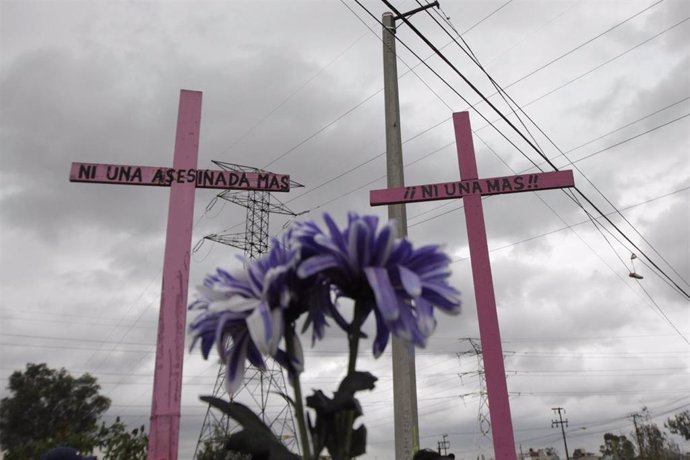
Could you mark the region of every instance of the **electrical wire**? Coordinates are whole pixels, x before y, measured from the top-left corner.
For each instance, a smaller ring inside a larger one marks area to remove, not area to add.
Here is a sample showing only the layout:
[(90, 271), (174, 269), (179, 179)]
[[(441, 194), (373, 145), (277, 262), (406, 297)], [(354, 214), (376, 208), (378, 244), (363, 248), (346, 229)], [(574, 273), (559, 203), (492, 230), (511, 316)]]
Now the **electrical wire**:
[[(462, 51), (475, 63), (491, 82), (508, 106), (510, 106), (513, 113), (530, 136), (541, 156), (544, 156), (543, 151), (536, 142), (534, 137), (513, 107), (514, 105), (522, 113), (559, 152), (561, 156), (565, 157), (569, 165), (573, 165), (582, 176), (617, 213), (667, 265), (687, 285), (688, 283), (678, 272), (656, 249), (637, 229), (627, 218), (620, 213), (616, 207), (586, 175), (568, 157), (554, 142), (514, 100), (491, 76), (481, 64), (467, 42), (460, 36), (467, 50), (465, 50), (455, 39), (455, 42)], [(581, 44), (564, 55), (563, 56), (567, 55), (581, 48), (614, 29), (645, 12), (663, 1), (661, 0), (648, 7), (625, 20), (608, 29), (595, 37)], [(453, 39), (452, 35), (435, 19), (431, 13), (427, 10), (427, 14)], [(670, 124), (683, 118), (684, 116), (667, 123)], [(417, 1), (421, 6), (421, 1)], [(611, 246), (615, 254), (615, 249)], [(607, 238), (602, 234), (605, 240)]]
[[(384, 4), (407, 24), (407, 25), (428, 47), (434, 51), (439, 58), (471, 88), (509, 127), (557, 172), (558, 168), (508, 119), (466, 76), (423, 34), (404, 16), (387, 0), (382, 0)], [(605, 217), (609, 225), (611, 226), (650, 263), (654, 266), (654, 268), (671, 282), (676, 291), (690, 300), (690, 295), (681, 287), (659, 266), (611, 220)], [(575, 191), (600, 215), (604, 216), (603, 211), (588, 197), (575, 186)], [(469, 102), (463, 97), (444, 79), (436, 72), (430, 68), (430, 70), (460, 96), (463, 100), (469, 104)], [(496, 130), (516, 148), (518, 147), (511, 141), (500, 130)], [(407, 49), (418, 57), (419, 56), (415, 53), (396, 36), (396, 39), (402, 43)], [(355, 0), (362, 8), (368, 11), (359, 0)], [(473, 107), (478, 114), (488, 122), (485, 116), (479, 112)], [(678, 25), (690, 18), (686, 18), (676, 25)], [(534, 163), (529, 157), (525, 155), (527, 159)]]

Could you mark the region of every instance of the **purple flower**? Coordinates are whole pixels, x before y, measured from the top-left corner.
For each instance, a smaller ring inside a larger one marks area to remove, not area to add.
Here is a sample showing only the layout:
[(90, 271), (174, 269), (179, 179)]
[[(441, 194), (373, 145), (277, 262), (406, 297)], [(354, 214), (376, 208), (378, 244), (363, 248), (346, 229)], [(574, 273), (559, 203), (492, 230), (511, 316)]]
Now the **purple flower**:
[(385, 349), (391, 332), (397, 336), (423, 347), (436, 325), (433, 311), (435, 307), (449, 314), (458, 314), (460, 310), (459, 292), (448, 284), (450, 259), (436, 246), (425, 246), (415, 250), (407, 240), (397, 239), (394, 225), (389, 221), (378, 230), (378, 218), (374, 216), (360, 216), (351, 213), (348, 218), (348, 224), (342, 232), (329, 215), (324, 215), (327, 232), (312, 222), (303, 223), (294, 232), (299, 245), (301, 262), (297, 270), (298, 277), (308, 278), (316, 275), (327, 278), (340, 295), (354, 299), (365, 317), (373, 310), (376, 320), (377, 332), (373, 347), (374, 356), (378, 357)]
[[(348, 333), (362, 324), (349, 324), (339, 313), (333, 302), (333, 295), (352, 298), (362, 322), (373, 312), (376, 322), (376, 337), (372, 348), (377, 358), (385, 349), (391, 333), (423, 348), (435, 327), (434, 307), (452, 315), (460, 312), (459, 293), (448, 284), (450, 259), (436, 246), (426, 246), (416, 249), (406, 240), (396, 238), (395, 227), (389, 222), (378, 229), (378, 217), (350, 214), (347, 226), (341, 231), (327, 213), (324, 217), (327, 230), (323, 230), (313, 222), (303, 222), (285, 234), (281, 241), (275, 240), (269, 253), (260, 259), (248, 261), (245, 269), (233, 275), (219, 269), (199, 287), (200, 298), (189, 307), (203, 312), (191, 323), (190, 329), (195, 336), (192, 346), (200, 341), (202, 354), (206, 360), (214, 343), (227, 367), (226, 386), (231, 394), (242, 384), (246, 360), (260, 369), (265, 369), (264, 356), (272, 356), (293, 376), (302, 372), (304, 360), (298, 335), (293, 333), (296, 321), (306, 313), (302, 332), (312, 329), (312, 344), (323, 337), (329, 316)], [(278, 348), (286, 332), (290, 330), (290, 340), (283, 349)]]
[[(216, 344), (220, 358), (227, 366), (226, 384), (228, 393), (232, 394), (238, 389), (243, 380), (246, 360), (259, 369), (265, 369), (264, 355), (274, 356), (278, 354), (278, 347), (283, 331), (283, 307), (289, 300), (289, 294), (282, 281), (290, 269), (294, 253), (276, 243), (266, 257), (247, 262), (247, 267), (233, 276), (220, 268), (215, 275), (206, 277), (203, 286), (198, 287), (200, 298), (190, 305), (190, 309), (202, 310), (201, 314), (191, 323), (190, 329), (195, 336), (192, 347), (200, 340), (202, 355), (206, 360), (212, 345)], [(300, 355), (287, 360), (300, 373), (303, 359)]]
[(312, 326), (312, 342), (323, 337), (325, 328), (328, 324), (326, 318), (331, 317), (344, 328), (348, 325), (336, 310), (333, 304), (330, 285), (318, 277), (304, 279), (297, 276), (298, 253), (293, 246), (292, 232), (288, 230), (282, 240), (274, 239), (270, 252), (264, 257), (247, 262), (246, 268), (233, 275), (219, 268), (215, 275), (206, 277), (203, 286), (198, 287), (200, 298), (189, 307), (203, 312), (192, 322), (190, 329), (195, 336), (192, 347), (200, 340), (202, 355), (206, 360), (212, 346), (216, 344), (220, 358), (227, 366), (226, 384), (230, 393), (236, 390), (242, 382), (246, 359), (260, 370), (266, 367), (262, 356), (270, 355), (293, 376), (302, 372), (304, 361), (302, 347), (298, 335), (294, 335), (290, 353), (278, 348), (284, 332), (285, 323), (290, 328), (303, 313), (308, 313), (302, 332)]

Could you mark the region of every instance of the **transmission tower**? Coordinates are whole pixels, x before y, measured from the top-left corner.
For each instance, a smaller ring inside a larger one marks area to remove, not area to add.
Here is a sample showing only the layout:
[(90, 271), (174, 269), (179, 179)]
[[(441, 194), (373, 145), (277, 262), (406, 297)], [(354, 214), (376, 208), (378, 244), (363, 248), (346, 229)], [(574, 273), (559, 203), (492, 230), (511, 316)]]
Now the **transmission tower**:
[[(262, 420), (290, 451), (299, 451), (296, 432), (292, 410), (289, 404), (280, 394), (286, 394), (286, 383), (282, 369), (274, 359), (267, 359), (267, 369), (261, 370), (248, 364), (243, 383), (239, 390), (232, 396), (233, 400), (241, 401), (253, 409)], [(228, 233), (212, 234), (203, 238), (242, 250), (247, 260), (255, 259), (268, 251), (269, 241), (269, 218), (271, 213), (296, 217), (298, 215), (274, 197), (270, 192), (260, 191), (241, 191), (225, 190), (216, 197), (246, 208), (245, 231), (240, 233)], [(195, 459), (206, 441), (210, 441), (233, 432), (239, 427), (228, 417), (208, 406), (194, 454)], [(213, 397), (226, 399), (228, 395), (225, 389), (225, 365), (221, 363), (213, 390)], [(257, 168), (217, 161), (212, 162), (226, 171), (267, 173)], [(291, 180), (291, 188), (304, 186)]]
[(460, 360), (464, 356), (475, 356), (477, 363), (477, 370), (475, 371), (461, 373), (460, 376), (470, 374), (477, 375), (479, 382), (479, 406), (478, 410), (477, 423), (482, 436), (489, 438), (491, 433), (491, 426), (488, 408), (488, 398), (486, 388), (484, 365), (482, 351), (480, 341), (474, 338), (464, 338), (459, 341), (468, 343), (470, 349), (456, 354)]
[[(466, 351), (455, 353), (460, 361), (465, 356), (474, 356), (476, 359), (476, 370), (458, 373), (461, 379), (465, 376), (477, 376), (479, 383), (479, 403), (477, 419), (477, 425), (481, 434), (481, 439), (474, 439), (474, 444), (480, 447), (480, 457), (484, 457), (483, 450), (485, 444), (490, 444), (491, 434), (491, 426), (489, 408), (488, 396), (486, 384), (483, 357), (481, 344), (479, 339), (475, 338), (459, 338), (460, 342), (469, 344)], [(515, 352), (504, 350), (504, 357)], [(477, 393), (469, 393), (468, 396)]]

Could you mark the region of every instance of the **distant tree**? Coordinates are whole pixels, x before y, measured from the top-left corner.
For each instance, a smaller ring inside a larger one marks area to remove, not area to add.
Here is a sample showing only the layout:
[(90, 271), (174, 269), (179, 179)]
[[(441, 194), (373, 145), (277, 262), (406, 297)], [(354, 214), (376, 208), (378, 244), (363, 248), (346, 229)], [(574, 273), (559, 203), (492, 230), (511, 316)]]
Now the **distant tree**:
[(676, 445), (668, 439), (667, 433), (661, 431), (655, 423), (649, 422), (650, 416), (648, 409), (646, 407), (641, 410), (641, 415), (647, 422), (637, 425), (636, 430), (636, 435), (638, 442), (638, 447), (640, 454), (639, 458), (643, 460), (651, 460), (676, 458), (678, 449)]
[(103, 452), (103, 460), (145, 460), (147, 456), (148, 437), (146, 433), (143, 425), (128, 432), (126, 425), (121, 422), (118, 416), (116, 422), (107, 427), (103, 424), (98, 434), (98, 446)]
[(110, 406), (110, 399), (99, 394), (100, 387), (95, 378), (87, 373), (75, 379), (64, 369), (56, 370), (48, 368), (45, 364), (28, 363), (25, 371), (15, 371), (9, 379), (10, 396), (3, 398), (0, 402), (0, 446), (4, 452), (4, 460), (21, 460), (37, 458), (50, 448), (62, 445), (68, 445), (84, 453), (91, 453), (97, 444), (98, 427), (97, 423), (100, 417)]
[(641, 457), (648, 459), (652, 459), (663, 458), (664, 451), (666, 444), (666, 435), (660, 430), (656, 424), (652, 423), (648, 423), (646, 424), (642, 424), (639, 428), (641, 447), (639, 445)]
[(620, 436), (610, 433), (604, 433), (604, 444), (600, 448), (600, 453), (609, 457), (614, 460), (632, 460), (635, 455), (634, 447), (631, 441), (627, 439), (625, 435), (620, 435)]
[(686, 410), (677, 414), (672, 418), (667, 419), (665, 423), (666, 428), (668, 428), (671, 433), (680, 435), (686, 440), (690, 440), (690, 410)]

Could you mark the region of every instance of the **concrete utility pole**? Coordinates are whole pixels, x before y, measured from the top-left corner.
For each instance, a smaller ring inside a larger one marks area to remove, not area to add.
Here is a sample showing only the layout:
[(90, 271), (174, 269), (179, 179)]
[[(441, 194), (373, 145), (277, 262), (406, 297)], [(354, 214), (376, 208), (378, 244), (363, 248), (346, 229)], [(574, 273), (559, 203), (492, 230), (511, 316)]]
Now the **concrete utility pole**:
[(561, 429), (565, 448), (566, 460), (570, 460), (568, 450), (565, 432), (564, 429), (564, 425), (568, 427), (568, 420), (563, 421), (562, 412), (565, 413), (565, 409), (560, 407), (552, 408), (553, 412), (558, 414), (560, 420), (552, 420), (552, 428), (559, 425)]
[[(419, 447), (419, 436), (416, 385), (415, 354), (413, 346), (393, 336), (392, 345), (392, 360), (394, 403), (394, 427), (396, 460), (410, 460)], [(392, 13), (384, 13), (382, 18), (383, 28), (383, 53), (386, 147), (387, 155), (387, 186), (391, 188), (404, 186), (398, 84), (395, 32), (395, 19)], [(388, 218), (396, 220), (398, 233), (402, 237), (407, 236), (407, 227), (406, 208), (404, 204), (388, 205)]]
[[(408, 17), (416, 13), (438, 5), (436, 1), (398, 16), (388, 12), (382, 15), (385, 119), (387, 162), (387, 188), (404, 187), (404, 181), (400, 119), (396, 46), (396, 20)], [(419, 448), (419, 434), (416, 386), (415, 354), (413, 345), (393, 337), (392, 344), (392, 365), (393, 371), (395, 450), (396, 460), (410, 460)], [(407, 236), (407, 222), (405, 204), (388, 205), (388, 217), (397, 221), (398, 236)]]

